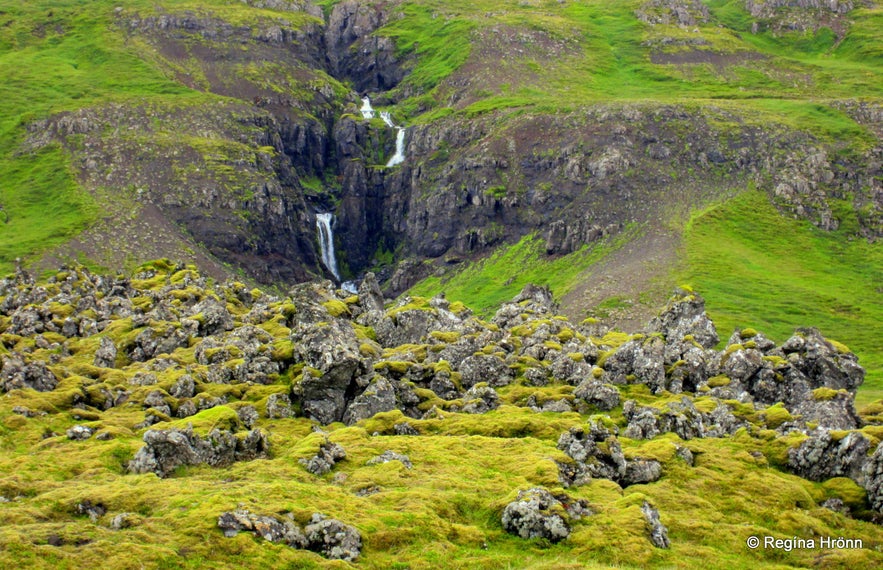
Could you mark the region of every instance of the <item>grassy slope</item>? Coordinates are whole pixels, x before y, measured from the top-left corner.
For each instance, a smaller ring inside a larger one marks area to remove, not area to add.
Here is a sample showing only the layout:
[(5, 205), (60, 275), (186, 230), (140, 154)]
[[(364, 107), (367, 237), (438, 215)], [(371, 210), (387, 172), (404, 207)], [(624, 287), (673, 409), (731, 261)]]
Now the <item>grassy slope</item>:
[[(99, 0), (86, 3), (78, 0), (46, 0), (35, 2), (0, 0), (0, 117), (0, 202), (9, 213), (10, 221), (0, 236), (0, 272), (9, 272), (16, 257), (26, 257), (65, 241), (102, 214), (102, 207), (79, 188), (68, 155), (57, 145), (35, 152), (20, 152), (26, 125), (31, 121), (57, 113), (110, 102), (173, 104), (194, 104), (217, 100), (216, 96), (190, 90), (165, 76), (137, 42), (128, 42), (114, 20), (114, 10), (118, 2)], [(126, 3), (126, 9), (147, 15), (159, 10), (192, 10), (201, 14), (212, 13), (236, 25), (248, 24), (257, 20), (282, 16), (295, 23), (302, 15), (254, 9), (242, 3), (223, 0), (164, 0), (160, 2), (138, 0)]]
[(585, 246), (579, 251), (548, 261), (544, 253), (545, 241), (533, 234), (526, 236), (516, 244), (499, 248), (495, 254), (448, 276), (427, 278), (409, 290), (410, 294), (430, 297), (443, 292), (451, 300), (463, 299), (479, 314), (486, 316), (494, 312), (501, 303), (512, 298), (528, 283), (547, 285), (559, 296), (567, 292), (584, 270), (633, 237), (636, 231), (632, 230), (623, 233), (615, 239), (610, 239), (591, 246)]
[(709, 312), (724, 337), (736, 327), (754, 326), (778, 342), (784, 341), (799, 326), (817, 326), (825, 336), (842, 341), (860, 356), (860, 361), (868, 371), (865, 387), (860, 393), (860, 400), (867, 401), (883, 397), (883, 297), (879, 288), (883, 280), (883, 247), (849, 238), (849, 223), (834, 233), (823, 232), (805, 222), (782, 218), (760, 192), (749, 192), (731, 201), (697, 214), (686, 228), (686, 264), (678, 279), (689, 282), (706, 297)]

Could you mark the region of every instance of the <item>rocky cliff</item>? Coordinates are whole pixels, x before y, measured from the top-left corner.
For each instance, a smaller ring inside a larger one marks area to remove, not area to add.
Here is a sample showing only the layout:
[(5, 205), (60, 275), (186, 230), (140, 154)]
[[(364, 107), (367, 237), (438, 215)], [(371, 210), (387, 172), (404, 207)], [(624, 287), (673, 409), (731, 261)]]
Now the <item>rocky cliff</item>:
[[(108, 215), (98, 228), (61, 253), (72, 256), (78, 249), (110, 265), (151, 255), (191, 256), (219, 277), (238, 267), (263, 283), (293, 283), (326, 272), (319, 262), (314, 213), (334, 212), (337, 252), (345, 277), (357, 276), (384, 261), (406, 262), (380, 274), (390, 293), (399, 293), (433, 270), (427, 259), (440, 266), (474, 258), (535, 231), (545, 238), (549, 255), (567, 254), (633, 224), (654, 226), (754, 184), (765, 191), (783, 213), (801, 217), (826, 230), (835, 230), (850, 211), (859, 217), (855, 233), (870, 240), (880, 237), (881, 197), (878, 131), (879, 104), (843, 101), (831, 104), (872, 137), (861, 146), (783, 121), (758, 119), (752, 110), (732, 105), (595, 100), (569, 102), (556, 109), (496, 102), (506, 89), (517, 93), (544, 81), (536, 66), (547, 66), (551, 74), (564, 62), (583, 61), (586, 38), (552, 28), (530, 29), (494, 20), (486, 27), (466, 18), (468, 47), (449, 73), (427, 82), (423, 69), (460, 45), (422, 49), (407, 41), (424, 23), (422, 8), (407, 8), (398, 2), (346, 0), (323, 11), (310, 2), (248, 2), (253, 10), (166, 6), (114, 10), (112, 30), (177, 82), (195, 91), (214, 97), (91, 106), (29, 123), (25, 153), (61, 142), (70, 154), (80, 182), (107, 205)], [(645, 35), (670, 34), (677, 25), (708, 27), (724, 24), (700, 4), (649, 1), (626, 16), (647, 26)], [(688, 73), (709, 62), (726, 76), (749, 64), (752, 58), (716, 54), (700, 45), (690, 59), (667, 43), (650, 39), (642, 49), (660, 72)], [(365, 93), (405, 128), (405, 163), (392, 168), (384, 167), (395, 146), (395, 132), (377, 119), (365, 120), (356, 112)], [(852, 3), (800, 3), (792, 12), (845, 18)], [(782, 15), (782, 5), (746, 3), (747, 13), (763, 22)], [(775, 79), (782, 65), (758, 54), (756, 63)], [(460, 15), (443, 10), (430, 13), (431, 19), (459, 22)], [(125, 232), (136, 221), (157, 231)], [(499, 74), (500, 58), (515, 67), (505, 77)], [(117, 237), (129, 233), (134, 244)]]

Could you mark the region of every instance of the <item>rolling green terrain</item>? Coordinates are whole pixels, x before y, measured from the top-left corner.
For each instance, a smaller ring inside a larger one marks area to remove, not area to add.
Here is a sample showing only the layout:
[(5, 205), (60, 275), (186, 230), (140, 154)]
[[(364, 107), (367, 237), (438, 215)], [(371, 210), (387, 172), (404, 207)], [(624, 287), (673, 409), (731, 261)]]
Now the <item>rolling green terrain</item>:
[[(753, 407), (726, 390), (732, 379), (718, 372), (689, 389), (651, 388), (635, 369), (614, 380), (617, 351), (635, 344), (650, 355), (661, 334), (632, 334), (662, 309), (675, 286), (701, 295), (721, 337), (715, 362), (752, 357), (757, 330), (781, 347), (798, 327), (817, 327), (844, 363), (855, 355), (868, 374), (854, 397), (864, 426), (830, 431), (832, 442), (867, 441), (855, 455), (868, 464), (883, 437), (883, 7), (875, 1), (830, 3), (728, 0), (108, 0), (0, 0), (0, 277), (15, 271), (18, 259), (42, 280), (34, 287), (19, 275), (0, 289), (0, 515), (0, 566), (47, 568), (697, 568), (869, 568), (883, 565), (881, 515), (862, 469), (817, 481), (798, 476), (789, 458), (820, 424), (781, 404)], [(269, 446), (256, 459), (213, 466), (185, 463), (164, 474), (128, 469), (149, 430), (187, 430), (204, 439), (216, 428), (241, 444), (247, 429), (261, 429)], [(229, 539), (218, 527), (218, 517), (237, 508), (304, 526), (317, 511), (359, 529), (363, 552), (355, 562), (336, 560), (243, 531)], [(663, 477), (627, 486), (602, 477), (569, 487), (558, 470), (572, 459), (558, 444), (560, 436), (591, 421), (617, 432), (626, 459), (658, 460)], [(519, 492), (541, 486), (591, 509), (563, 542), (520, 538), (506, 531), (500, 515)], [(674, 414), (686, 400), (713, 425), (721, 409), (739, 424), (722, 437), (680, 438), (670, 430), (644, 440), (623, 435), (634, 419), (625, 401)], [(337, 258), (345, 279), (375, 271), (395, 305), (299, 282), (330, 275), (319, 254), (315, 213), (334, 212)], [(328, 406), (388, 396), (395, 404), (358, 420), (309, 414), (309, 384), (326, 382)], [(748, 536), (859, 538), (864, 548), (847, 550), (745, 548)], [(492, 321), (497, 310), (531, 283), (547, 286), (573, 323), (524, 301), (508, 306), (521, 322)], [(474, 414), (461, 363), (469, 359), (502, 361), (476, 385), (497, 395), (499, 407)], [(358, 114), (365, 95), (407, 130), (405, 163), (387, 169), (396, 131)], [(340, 380), (302, 348), (323, 334), (349, 348), (324, 364), (358, 361)], [(615, 406), (590, 404), (561, 370), (581, 366), (585, 377), (617, 393)], [(754, 355), (776, 390), (795, 363), (782, 353)], [(345, 448), (346, 458), (319, 475), (304, 466), (328, 440)], [(672, 548), (654, 547), (641, 508), (645, 501), (658, 509)], [(825, 385), (803, 395), (815, 406), (851, 401), (853, 390)], [(680, 355), (659, 372), (669, 382), (696, 356)], [(447, 310), (458, 325), (403, 338), (428, 322), (443, 323)], [(387, 450), (408, 455), (413, 463), (368, 463)], [(292, 397), (289, 413), (271, 414), (271, 398)], [(708, 351), (690, 334), (668, 340)], [(41, 373), (58, 382), (49, 390), (33, 387)], [(83, 266), (120, 274), (97, 280)], [(196, 384), (188, 396), (178, 390), (184, 375)], [(98, 353), (111, 342), (114, 355), (102, 363)], [(230, 323), (210, 331), (218, 312)], [(81, 442), (73, 426), (92, 429)]]

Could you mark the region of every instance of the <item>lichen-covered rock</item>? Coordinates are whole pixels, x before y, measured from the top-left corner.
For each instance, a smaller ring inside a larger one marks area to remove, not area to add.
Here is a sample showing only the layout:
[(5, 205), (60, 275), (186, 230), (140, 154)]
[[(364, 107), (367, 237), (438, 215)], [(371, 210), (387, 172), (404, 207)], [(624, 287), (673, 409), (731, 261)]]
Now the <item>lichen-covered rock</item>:
[(665, 341), (659, 336), (649, 336), (631, 340), (621, 345), (604, 363), (603, 382), (611, 384), (628, 384), (643, 383), (650, 387), (651, 391), (658, 392), (665, 388), (665, 370), (664, 361)]
[(234, 323), (233, 318), (223, 303), (214, 297), (210, 296), (193, 306), (191, 312), (191, 317), (199, 323), (198, 330), (200, 336), (207, 336), (216, 334), (233, 329)]
[(837, 440), (828, 429), (820, 428), (798, 446), (788, 450), (788, 467), (802, 477), (819, 482), (834, 477), (848, 477), (861, 482), (862, 472), (871, 443), (861, 432), (852, 432)]
[(0, 368), (0, 388), (7, 393), (12, 390), (29, 388), (41, 392), (53, 391), (58, 386), (58, 380), (53, 372), (41, 361), (26, 362), (22, 355), (15, 353), (2, 356), (2, 368)]
[(113, 368), (117, 354), (117, 349), (112, 340), (107, 337), (102, 337), (100, 341), (100, 348), (96, 351), (93, 364), (98, 367)]
[(651, 504), (645, 501), (642, 505), (641, 511), (645, 519), (650, 540), (657, 548), (662, 548), (666, 549), (670, 547), (670, 542), (667, 529), (661, 522), (658, 510), (654, 508)]
[(606, 384), (594, 379), (588, 379), (579, 384), (573, 393), (575, 397), (585, 402), (587, 405), (602, 411), (608, 411), (617, 407), (620, 402), (620, 392), (614, 385)]
[(867, 492), (869, 502), (872, 508), (878, 512), (883, 513), (883, 443), (877, 445), (877, 447), (873, 454), (867, 460), (862, 468), (863, 486)]
[(304, 529), (308, 549), (321, 554), (327, 558), (345, 560), (351, 562), (357, 559), (361, 552), (362, 543), (360, 533), (356, 528), (316, 512)]
[(396, 393), (392, 383), (387, 379), (381, 376), (375, 376), (369, 385), (347, 407), (342, 419), (348, 426), (360, 421), (371, 417), (378, 413), (390, 411), (396, 408)]
[(342, 446), (332, 442), (326, 439), (321, 445), (316, 455), (309, 459), (301, 458), (300, 463), (311, 473), (317, 476), (323, 475), (329, 472), (337, 462), (346, 458), (346, 453)]
[(336, 321), (298, 325), (292, 333), (295, 353), (300, 361), (317, 372), (305, 372), (302, 379), (293, 389), (293, 394), (298, 401), (305, 416), (323, 424), (329, 424), (342, 419), (350, 398), (359, 392), (359, 378), (370, 370), (370, 362), (362, 358), (359, 351), (359, 342), (351, 326)]
[(191, 398), (196, 394), (194, 378), (188, 374), (180, 376), (172, 386), (169, 391), (170, 395), (176, 398)]
[(568, 522), (569, 517), (563, 504), (547, 490), (540, 488), (533, 488), (525, 491), (519, 491), (515, 501), (511, 502), (504, 508), (501, 519), (504, 530), (524, 539), (542, 538), (554, 543), (566, 539), (572, 530)]
[(366, 464), (369, 465), (373, 465), (385, 463), (392, 461), (399, 461), (408, 469), (412, 469), (413, 465), (407, 455), (401, 454), (388, 450), (380, 455), (369, 460)]
[(649, 333), (657, 332), (662, 334), (667, 343), (681, 342), (688, 337), (705, 349), (713, 348), (719, 341), (718, 333), (713, 323), (706, 313), (704, 299), (699, 295), (689, 291), (677, 290), (661, 313), (650, 322), (647, 328)]
[(290, 518), (281, 521), (275, 517), (254, 514), (246, 509), (237, 509), (230, 512), (225, 512), (220, 515), (217, 524), (226, 537), (230, 538), (242, 531), (250, 531), (270, 542), (284, 543), (295, 548), (306, 548), (308, 542), (299, 526)]
[(508, 385), (513, 379), (513, 372), (502, 359), (495, 355), (475, 354), (464, 359), (457, 368), (461, 375), (461, 385), (465, 388), (469, 388), (479, 383), (486, 383), (493, 387), (500, 387)]
[(463, 398), (464, 404), (461, 410), (463, 413), (478, 414), (482, 414), (495, 409), (499, 406), (499, 397), (494, 389), (489, 386), (479, 384), (471, 388), (464, 394)]
[(590, 423), (587, 429), (580, 427), (573, 427), (559, 437), (557, 447), (572, 459), (574, 463), (559, 463), (559, 480), (566, 486), (575, 486), (584, 484), (593, 478), (611, 479), (624, 487), (629, 485), (657, 481), (662, 475), (662, 467), (657, 460), (637, 459), (627, 460), (617, 439), (607, 428), (595, 423)]
[(289, 418), (294, 416), (294, 413), (291, 407), (291, 402), (287, 394), (272, 394), (267, 398), (266, 411), (267, 417), (272, 419), (277, 418)]
[(80, 425), (74, 425), (66, 431), (67, 438), (71, 440), (80, 441), (88, 439), (94, 434), (94, 430), (88, 426)]
[(258, 428), (249, 432), (241, 439), (231, 432), (214, 429), (205, 438), (199, 437), (189, 426), (185, 429), (149, 430), (142, 436), (145, 444), (136, 454), (128, 466), (129, 471), (135, 473), (145, 473), (152, 472), (161, 477), (169, 477), (178, 466), (205, 464), (215, 467), (225, 466), (237, 461), (245, 461), (267, 456), (269, 448), (267, 437)]
[(630, 400), (623, 405), (623, 412), (628, 424), (624, 436), (634, 439), (650, 439), (661, 433), (673, 432), (685, 440), (696, 438), (722, 437), (732, 434), (746, 423), (736, 418), (725, 404), (718, 402), (711, 412), (701, 412), (686, 395), (678, 402), (671, 402), (663, 409), (650, 406), (643, 407)]

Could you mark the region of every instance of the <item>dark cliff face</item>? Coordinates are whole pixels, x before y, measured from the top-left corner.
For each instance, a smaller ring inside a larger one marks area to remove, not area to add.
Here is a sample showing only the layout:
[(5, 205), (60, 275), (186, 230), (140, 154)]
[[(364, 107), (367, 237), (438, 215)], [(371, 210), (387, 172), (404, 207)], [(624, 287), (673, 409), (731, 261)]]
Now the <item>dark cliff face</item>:
[[(312, 3), (272, 3), (272, 8), (290, 10), (288, 17), (233, 24), (209, 11), (143, 14), (119, 10), (116, 24), (125, 37), (153, 48), (157, 63), (183, 84), (194, 89), (231, 98), (227, 104), (90, 108), (32, 125), (30, 148), (62, 140), (89, 189), (113, 188), (135, 202), (155, 207), (213, 256), (265, 283), (301, 281), (326, 272), (318, 261), (315, 211), (334, 211), (336, 250), (345, 278), (358, 275), (393, 253), (399, 269), (386, 288), (398, 294), (430, 270), (424, 259), (453, 264), (537, 231), (545, 240), (548, 255), (566, 254), (632, 224), (654, 224), (754, 184), (768, 192), (781, 211), (809, 219), (824, 230), (838, 227), (833, 201), (850, 200), (859, 213), (860, 233), (871, 239), (881, 236), (880, 148), (859, 156), (843, 154), (838, 147), (792, 129), (762, 124), (722, 108), (638, 103), (595, 104), (577, 112), (560, 113), (502, 110), (478, 114), (453, 114), (409, 126), (410, 117), (394, 116), (395, 123), (405, 125), (405, 163), (388, 169), (385, 165), (395, 149), (395, 131), (378, 119), (366, 120), (359, 115), (360, 97), (367, 93), (380, 106), (404, 96), (401, 89), (388, 93), (407, 77), (416, 60), (397, 53), (393, 38), (378, 34), (400, 3), (348, 0), (336, 4), (325, 16)], [(441, 86), (460, 107), (473, 99), (481, 74), (472, 80), (460, 70)], [(857, 103), (842, 110), (876, 133), (881, 123), (879, 108)], [(536, 33), (528, 39), (557, 58), (569, 50)], [(492, 49), (509, 36), (476, 35)]]

